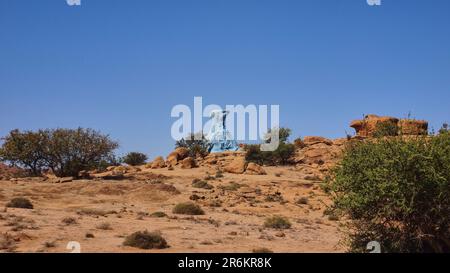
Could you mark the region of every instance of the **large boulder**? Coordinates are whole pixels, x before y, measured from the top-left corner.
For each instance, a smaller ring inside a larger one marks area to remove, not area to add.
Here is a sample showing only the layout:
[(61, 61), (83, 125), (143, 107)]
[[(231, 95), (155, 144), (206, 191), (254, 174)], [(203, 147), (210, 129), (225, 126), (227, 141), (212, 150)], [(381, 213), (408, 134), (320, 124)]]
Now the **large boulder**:
[(188, 149), (183, 147), (178, 147), (180, 148), (177, 148), (167, 156), (167, 164), (170, 165), (174, 166), (175, 165), (180, 161), (188, 157), (189, 155), (189, 151)]
[(423, 120), (402, 119), (401, 119), (398, 124), (399, 127), (402, 135), (427, 135), (428, 133), (428, 122)]
[(265, 175), (267, 174), (263, 167), (255, 163), (251, 162), (249, 163), (248, 164), (245, 172), (246, 174), (255, 175)]
[(152, 162), (151, 165), (152, 170), (153, 169), (164, 168), (166, 166), (164, 158), (161, 156), (156, 157)]
[(244, 172), (246, 168), (246, 162), (244, 157), (236, 156), (226, 167), (225, 165), (224, 171), (228, 172), (229, 173), (240, 174), (244, 173)]
[(398, 121), (400, 120), (394, 117), (387, 117), (389, 116), (382, 117), (375, 115), (366, 115), (363, 120), (355, 120), (351, 122), (350, 127), (354, 128), (356, 130), (357, 136), (366, 137), (372, 137), (376, 131), (377, 127), (378, 124), (383, 123), (391, 123), (397, 125)]
[(195, 159), (191, 157), (188, 157), (184, 159), (181, 162), (181, 168), (185, 169), (189, 169), (194, 168), (196, 167), (196, 163)]

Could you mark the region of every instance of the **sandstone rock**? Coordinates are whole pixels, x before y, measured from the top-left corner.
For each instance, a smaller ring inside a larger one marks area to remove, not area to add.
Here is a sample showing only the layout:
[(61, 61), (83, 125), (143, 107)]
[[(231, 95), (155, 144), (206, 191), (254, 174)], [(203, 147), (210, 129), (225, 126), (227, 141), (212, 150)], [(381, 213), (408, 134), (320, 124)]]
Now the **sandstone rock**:
[(128, 169), (126, 166), (116, 166), (116, 167), (112, 169), (112, 171), (124, 173), (127, 173)]
[(333, 145), (340, 146), (345, 145), (349, 140), (346, 138), (341, 138), (333, 140)]
[(333, 143), (332, 141), (326, 138), (318, 136), (305, 136), (303, 140), (304, 144), (308, 145), (312, 145), (320, 143), (323, 143), (327, 145), (332, 145)]
[(161, 168), (164, 168), (166, 165), (164, 158), (160, 156), (156, 157), (152, 162), (151, 167), (153, 169)]
[(115, 169), (117, 167), (115, 166), (108, 166), (106, 169), (106, 171), (111, 171)]
[(400, 120), (394, 117), (380, 117), (376, 115), (366, 115), (363, 120), (355, 120), (351, 122), (350, 127), (354, 128), (355, 129), (358, 136), (365, 137), (372, 137), (376, 131), (378, 123), (388, 123), (397, 124)]
[(265, 170), (259, 165), (255, 163), (251, 162), (249, 163), (248, 164), (245, 172), (246, 174), (255, 175), (265, 175), (267, 174)]
[(246, 162), (244, 157), (235, 157), (226, 167), (225, 165), (224, 171), (228, 172), (229, 173), (240, 174), (244, 173), (244, 172), (246, 168)]
[(419, 120), (405, 119), (401, 119), (398, 124), (399, 127), (402, 135), (427, 135), (428, 133), (428, 123), (427, 121)]
[(196, 167), (196, 163), (195, 159), (191, 157), (188, 157), (184, 159), (181, 162), (181, 168), (185, 169), (189, 169), (194, 168)]
[(73, 177), (65, 177), (61, 178), (53, 178), (48, 181), (51, 183), (66, 183), (71, 182), (73, 181)]
[(91, 177), (89, 172), (85, 170), (83, 170), (79, 172), (78, 177), (82, 178), (83, 179), (90, 179)]
[(177, 164), (180, 161), (188, 157), (189, 154), (189, 150), (183, 147), (178, 147), (180, 148), (177, 148), (167, 156), (167, 163), (173, 166)]

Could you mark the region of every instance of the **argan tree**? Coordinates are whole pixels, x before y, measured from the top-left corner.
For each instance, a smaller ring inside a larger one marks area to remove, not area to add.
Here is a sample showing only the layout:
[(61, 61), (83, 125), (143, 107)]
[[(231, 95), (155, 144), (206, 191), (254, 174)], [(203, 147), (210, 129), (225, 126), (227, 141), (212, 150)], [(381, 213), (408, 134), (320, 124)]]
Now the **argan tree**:
[(34, 175), (39, 175), (43, 169), (48, 169), (52, 170), (54, 174), (60, 177), (67, 176), (77, 176), (81, 170), (89, 170), (97, 168), (101, 162), (108, 160), (113, 156), (113, 152), (118, 146), (117, 142), (111, 140), (108, 135), (103, 135), (97, 131), (90, 129), (79, 128), (77, 129), (56, 129), (52, 130), (48, 129), (35, 132), (30, 131), (22, 132), (15, 130), (11, 131), (9, 135), (3, 138), (4, 143), (0, 149), (0, 158), (5, 161), (8, 161), (15, 165), (29, 169)]

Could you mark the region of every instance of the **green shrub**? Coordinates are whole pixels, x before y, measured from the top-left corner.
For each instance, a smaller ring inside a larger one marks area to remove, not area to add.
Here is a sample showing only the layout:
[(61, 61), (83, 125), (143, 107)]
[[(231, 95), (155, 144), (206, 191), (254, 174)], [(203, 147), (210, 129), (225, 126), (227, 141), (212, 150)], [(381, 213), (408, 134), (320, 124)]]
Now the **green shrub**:
[(382, 137), (393, 136), (397, 136), (399, 132), (399, 128), (397, 124), (392, 122), (380, 122), (376, 124), (375, 130), (373, 134), (374, 137)]
[(295, 146), (292, 144), (280, 142), (278, 148), (274, 151), (260, 151), (260, 145), (245, 145), (244, 149), (246, 153), (245, 157), (246, 161), (256, 163), (260, 165), (285, 165), (290, 164), (290, 160), (295, 152)]
[(192, 186), (195, 188), (208, 189), (212, 189), (213, 187), (213, 186), (209, 184), (205, 181), (197, 179), (194, 179), (193, 183), (192, 181)]
[(235, 191), (242, 187), (242, 185), (238, 183), (235, 182), (231, 182), (227, 185), (219, 186), (219, 188), (224, 190), (231, 191)]
[(203, 210), (200, 206), (195, 204), (191, 202), (187, 202), (185, 203), (180, 203), (176, 205), (173, 209), (173, 213), (177, 214), (194, 215), (203, 215), (205, 214)]
[(64, 218), (63, 218), (61, 222), (67, 225), (72, 225), (77, 224), (77, 222), (75, 218), (71, 217), (66, 217)]
[(6, 205), (6, 207), (15, 208), (32, 209), (33, 209), (33, 207), (32, 203), (28, 199), (20, 197), (12, 199), (10, 202), (9, 201)]
[(294, 146), (298, 149), (302, 149), (302, 148), (306, 147), (306, 145), (302, 139), (300, 138), (298, 138), (294, 140)]
[(36, 132), (29, 131), (23, 132), (16, 130), (11, 131), (8, 136), (3, 138), (4, 143), (0, 149), (0, 156), (1, 160), (10, 162), (15, 165), (23, 167), (27, 169), (36, 175), (40, 175), (43, 169), (48, 169), (52, 170), (54, 174), (60, 177), (65, 177), (69, 176), (78, 177), (79, 172), (83, 170), (91, 170), (97, 168), (103, 160), (107, 160), (112, 156), (112, 152), (118, 147), (117, 143), (109, 139), (109, 137), (91, 129), (77, 128), (79, 129), (70, 129), (40, 130)]
[(339, 215), (346, 215), (351, 219), (348, 231), (348, 242), (349, 250), (355, 252), (364, 252), (369, 241), (377, 241), (381, 244), (383, 252), (450, 252), (450, 134), (446, 133), (433, 137), (420, 136), (412, 138), (401, 138), (377, 139), (372, 141), (356, 142), (347, 147), (342, 161), (334, 170), (328, 185), (334, 200), (333, 211)]
[(309, 201), (307, 197), (302, 197), (298, 199), (296, 203), (300, 205), (304, 205), (308, 204)]
[(290, 222), (287, 218), (280, 216), (274, 216), (267, 218), (264, 223), (265, 228), (284, 229), (288, 229), (291, 227), (291, 223)]
[(122, 158), (123, 162), (127, 164), (132, 166), (136, 166), (145, 164), (146, 160), (148, 159), (147, 155), (137, 152), (131, 152)]
[(206, 156), (209, 152), (210, 144), (209, 142), (202, 133), (198, 133), (196, 134), (191, 134), (185, 138), (183, 138), (180, 140), (176, 142), (175, 146), (178, 148), (182, 147), (187, 149), (189, 152), (189, 156), (194, 158), (198, 156)]
[(444, 123), (440, 129), (438, 133), (440, 134), (444, 134), (449, 132), (449, 125), (446, 123)]
[(98, 229), (105, 230), (112, 230), (111, 224), (106, 222), (104, 222), (99, 224), (95, 227)]
[(124, 242), (123, 243), (124, 246), (129, 246), (138, 248), (143, 249), (159, 249), (168, 248), (168, 245), (166, 241), (161, 235), (160, 233), (154, 232), (142, 231), (144, 232), (136, 232), (126, 237)]
[(273, 253), (273, 251), (267, 248), (263, 247), (259, 248), (256, 248), (251, 251), (254, 253)]
[(159, 211), (155, 212), (151, 214), (150, 213), (150, 217), (159, 218), (167, 217), (167, 214), (163, 212)]

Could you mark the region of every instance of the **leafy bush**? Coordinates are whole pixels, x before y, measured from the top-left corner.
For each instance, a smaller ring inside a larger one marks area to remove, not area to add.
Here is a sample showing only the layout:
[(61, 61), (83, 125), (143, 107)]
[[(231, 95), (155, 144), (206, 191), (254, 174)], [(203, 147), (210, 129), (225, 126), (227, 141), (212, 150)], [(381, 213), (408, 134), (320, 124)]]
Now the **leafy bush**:
[(198, 156), (199, 155), (203, 157), (207, 155), (209, 153), (210, 145), (209, 141), (207, 140), (203, 134), (204, 133), (199, 133), (195, 134), (191, 134), (187, 137), (180, 140), (176, 142), (175, 146), (178, 148), (182, 147), (187, 149), (189, 152), (189, 156), (194, 158)]
[(145, 163), (148, 158), (145, 154), (137, 152), (131, 152), (124, 156), (122, 160), (122, 161), (127, 164), (132, 166), (136, 166), (145, 164)]
[(381, 244), (383, 252), (450, 252), (450, 134), (446, 133), (432, 137), (421, 136), (412, 138), (404, 138), (376, 139), (372, 141), (356, 142), (352, 144), (347, 148), (342, 161), (334, 170), (332, 177), (328, 182), (328, 187), (334, 199), (333, 211), (339, 215), (346, 215), (351, 219), (348, 232), (348, 239), (349, 250), (355, 252), (364, 252), (368, 242), (377, 241)]
[(265, 228), (284, 229), (288, 229), (291, 227), (291, 223), (290, 222), (287, 218), (280, 216), (274, 216), (267, 218), (264, 223)]
[(220, 189), (230, 191), (235, 191), (242, 187), (242, 185), (238, 183), (231, 181), (233, 182), (231, 182), (227, 185), (223, 185), (219, 186)]
[(64, 218), (63, 218), (61, 222), (67, 225), (72, 225), (77, 224), (77, 220), (75, 218), (71, 217), (66, 217)]
[(11, 200), (11, 201), (6, 204), (6, 207), (15, 208), (32, 209), (33, 209), (33, 206), (30, 200), (29, 200), (25, 198), (19, 197)]
[(126, 237), (124, 242), (123, 243), (124, 246), (129, 246), (138, 248), (143, 249), (159, 249), (168, 248), (168, 245), (166, 241), (161, 235), (160, 233), (154, 232), (142, 231), (144, 232), (136, 232)]
[(302, 139), (300, 138), (298, 138), (294, 140), (294, 146), (298, 149), (302, 149), (302, 148), (306, 147), (306, 145)]
[(155, 212), (151, 214), (150, 213), (150, 217), (158, 218), (167, 217), (167, 214), (163, 212), (159, 211)]
[(296, 203), (300, 205), (304, 205), (308, 204), (309, 201), (307, 197), (302, 197), (298, 199)]
[(0, 157), (2, 161), (8, 161), (15, 166), (21, 166), (29, 170), (34, 175), (40, 175), (43, 168), (47, 166), (45, 158), (46, 146), (48, 142), (48, 134), (43, 131), (33, 132), (29, 131), (23, 132), (23, 133), (16, 129), (11, 131), (8, 136), (1, 139), (5, 142), (0, 149)]
[(173, 213), (177, 214), (194, 215), (203, 215), (205, 214), (202, 208), (199, 206), (191, 202), (188, 202), (184, 203), (180, 203), (176, 205), (173, 209)]
[(111, 224), (106, 222), (104, 222), (99, 224), (95, 227), (98, 229), (105, 230), (112, 230)]
[(375, 130), (373, 134), (374, 137), (380, 137), (393, 136), (397, 136), (399, 132), (399, 127), (396, 123), (390, 122), (380, 122), (376, 124)]
[[(279, 135), (279, 141), (282, 142), (288, 142), (288, 140), (291, 134), (292, 130), (290, 128), (286, 128), (282, 127), (278, 129)], [(271, 141), (271, 135), (272, 129), (269, 129), (267, 133), (265, 139), (266, 137), (266, 143), (270, 143)]]
[(115, 142), (110, 140), (109, 137), (91, 129), (77, 128), (79, 129), (72, 129), (40, 130), (36, 132), (28, 131), (22, 133), (18, 130), (11, 131), (7, 137), (3, 138), (4, 142), (0, 150), (0, 158), (5, 161), (8, 161), (15, 165), (21, 166), (28, 169), (35, 175), (40, 175), (44, 167), (52, 170), (54, 174), (60, 177), (71, 176), (77, 177), (79, 172), (83, 170), (89, 170), (97, 168), (101, 162), (110, 158), (113, 152), (119, 145)]
[(289, 164), (291, 159), (295, 152), (295, 146), (292, 144), (280, 142), (278, 148), (274, 151), (260, 151), (260, 145), (247, 145), (243, 148), (246, 152), (246, 161), (256, 163), (260, 165), (285, 165)]
[(195, 188), (208, 189), (212, 189), (213, 187), (213, 186), (209, 184), (205, 181), (198, 179), (194, 179), (193, 183), (192, 181), (192, 186)]
[(440, 134), (444, 134), (449, 132), (449, 125), (446, 123), (444, 123), (440, 129), (438, 133)]

